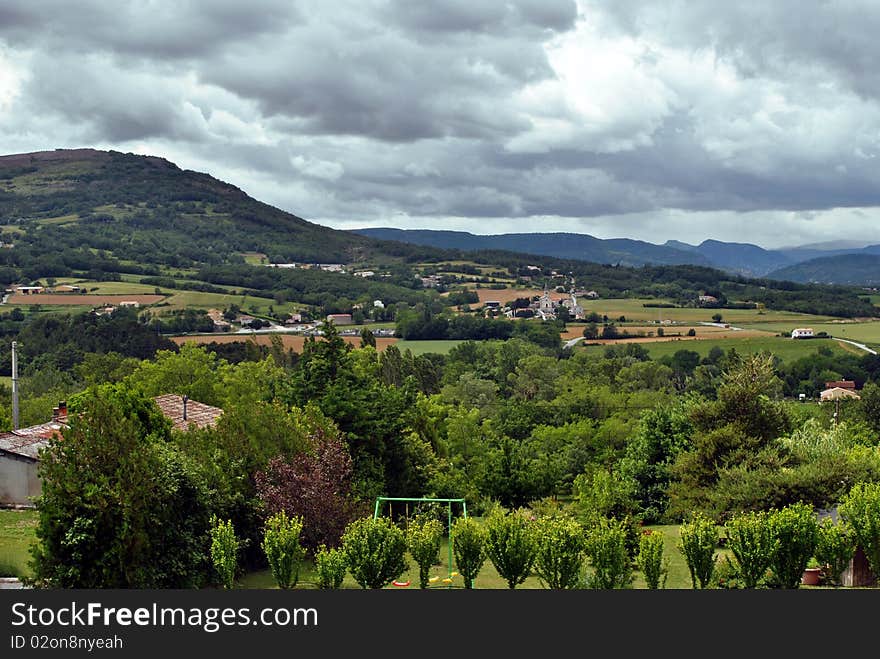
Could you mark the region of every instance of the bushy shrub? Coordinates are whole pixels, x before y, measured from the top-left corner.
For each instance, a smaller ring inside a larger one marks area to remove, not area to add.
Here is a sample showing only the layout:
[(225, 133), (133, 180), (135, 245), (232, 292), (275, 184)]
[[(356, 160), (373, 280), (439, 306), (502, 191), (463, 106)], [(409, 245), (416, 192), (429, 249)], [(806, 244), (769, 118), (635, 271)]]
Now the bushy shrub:
[(596, 589), (621, 589), (630, 587), (633, 579), (633, 571), (631, 559), (627, 547), (627, 524), (612, 518), (599, 518), (596, 524), (588, 530), (585, 551), (593, 570), (586, 579), (586, 586)]
[(746, 588), (755, 588), (765, 582), (776, 544), (769, 518), (769, 514), (763, 510), (736, 515), (728, 521), (726, 530), (728, 541), (728, 545), (736, 560), (738, 570), (741, 575)]
[(838, 512), (851, 529), (857, 546), (861, 547), (867, 558), (872, 572), (876, 575), (880, 575), (880, 483), (857, 483), (842, 500)]
[(268, 518), (265, 525), (262, 547), (265, 554), (273, 576), (280, 589), (287, 589), (295, 587), (298, 581), (300, 565), (305, 555), (305, 551), (300, 542), (300, 535), (303, 525), (302, 517), (289, 517), (283, 510)]
[(500, 509), (496, 509), (486, 519), (486, 553), (499, 575), (507, 581), (509, 589), (513, 589), (528, 577), (536, 561), (536, 550), (533, 523), (524, 511), (517, 511), (506, 513)]
[(436, 519), (429, 517), (423, 517), (412, 520), (407, 528), (406, 537), (407, 547), (409, 551), (419, 568), (420, 589), (428, 588), (430, 567), (439, 560), (439, 554), (443, 532), (442, 524)]
[(473, 518), (460, 517), (453, 522), (451, 533), (451, 541), (453, 545), (453, 553), (456, 565), (463, 578), (465, 589), (472, 589), (474, 581), (481, 569), (486, 558), (486, 530)]
[(853, 557), (855, 550), (855, 541), (852, 531), (846, 523), (836, 523), (830, 518), (826, 518), (819, 524), (816, 547), (814, 555), (819, 564), (823, 566), (823, 571), (826, 577), (832, 585), (839, 585), (841, 581), (841, 574), (848, 566)]
[(717, 558), (715, 551), (719, 539), (717, 528), (714, 522), (700, 513), (695, 513), (689, 521), (680, 526), (680, 540), (677, 546), (684, 557), (690, 573), (693, 589), (704, 589), (709, 586), (715, 566)]
[(342, 549), (345, 554), (349, 570), (357, 583), (363, 588), (377, 589), (382, 588), (407, 570), (406, 551), (406, 539), (403, 531), (386, 518), (364, 518), (348, 524), (342, 537)]
[(240, 544), (232, 524), (231, 520), (220, 520), (215, 517), (211, 521), (211, 545), (210, 550), (212, 562), (216, 573), (223, 588), (232, 589), (237, 567), (238, 553)]
[(640, 536), (639, 550), (636, 561), (638, 567), (642, 572), (649, 589), (661, 589), (665, 586), (666, 578), (668, 574), (668, 560), (664, 561), (663, 555), (664, 549), (664, 538), (661, 532), (646, 530)]
[(800, 586), (802, 575), (815, 551), (819, 526), (818, 521), (811, 507), (801, 503), (797, 503), (769, 513), (767, 519), (773, 541), (769, 564), (774, 582), (783, 588), (795, 589)]
[(586, 538), (583, 527), (574, 519), (558, 516), (546, 516), (538, 519), (535, 530), (536, 555), (535, 570), (539, 578), (550, 589), (571, 589), (576, 588), (580, 580), (585, 557)]
[(329, 548), (325, 545), (321, 545), (318, 549), (315, 555), (315, 566), (317, 574), (317, 584), (320, 589), (336, 589), (340, 588), (348, 568), (346, 555), (341, 549), (335, 548)]

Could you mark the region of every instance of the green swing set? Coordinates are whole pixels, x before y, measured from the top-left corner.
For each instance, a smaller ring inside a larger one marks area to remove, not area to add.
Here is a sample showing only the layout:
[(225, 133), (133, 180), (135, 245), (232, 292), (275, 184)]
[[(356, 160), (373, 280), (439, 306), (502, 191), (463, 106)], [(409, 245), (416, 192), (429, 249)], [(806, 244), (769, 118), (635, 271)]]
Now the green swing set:
[[(377, 497), (374, 510), (374, 519), (379, 518), (380, 508), (387, 501), (389, 517), (391, 517), (393, 502), (405, 502), (405, 515), (408, 522), (409, 518), (409, 503), (445, 503), (447, 507), (447, 533), (449, 537), (448, 548), (448, 575), (445, 581), (451, 587), (453, 572), (453, 541), (451, 532), (452, 518), (452, 504), (461, 504), (463, 518), (467, 518), (467, 508), (465, 498), (418, 498), (396, 497)], [(406, 587), (410, 585), (409, 581), (405, 582), (394, 581), (394, 585), (400, 587)]]

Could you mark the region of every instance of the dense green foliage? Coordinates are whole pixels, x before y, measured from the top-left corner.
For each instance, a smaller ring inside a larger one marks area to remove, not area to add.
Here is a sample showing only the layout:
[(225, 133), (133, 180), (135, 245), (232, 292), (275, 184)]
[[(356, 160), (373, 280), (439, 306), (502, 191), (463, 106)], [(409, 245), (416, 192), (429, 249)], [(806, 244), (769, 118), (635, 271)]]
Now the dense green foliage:
[(509, 512), (497, 507), (485, 520), (486, 528), (485, 546), (487, 556), (501, 577), (505, 579), (510, 589), (514, 589), (528, 577), (537, 559), (534, 524), (525, 511), (519, 510)]
[(858, 483), (842, 498), (839, 511), (842, 518), (850, 527), (857, 546), (861, 547), (867, 558), (872, 571), (875, 575), (880, 574), (880, 483)]
[(317, 576), (317, 584), (320, 589), (336, 589), (340, 588), (348, 568), (347, 558), (345, 552), (339, 548), (328, 548), (322, 545), (315, 554), (315, 565)]
[(453, 554), (456, 566), (464, 581), (464, 589), (472, 589), (474, 581), (482, 568), (486, 558), (486, 532), (482, 525), (471, 517), (459, 517), (453, 523), (451, 533), (451, 541), (453, 545)]
[(275, 581), (281, 589), (287, 589), (295, 587), (299, 577), (300, 564), (305, 555), (305, 551), (300, 542), (300, 535), (303, 525), (303, 519), (296, 517), (289, 517), (282, 511), (272, 515), (266, 520), (262, 548)]
[(71, 402), (71, 410), (77, 412), (61, 437), (52, 438), (39, 466), (43, 492), (37, 501), (39, 521), (32, 565), (35, 581), (42, 586), (65, 588), (182, 588), (203, 585), (209, 577), (206, 555), (211, 500), (202, 470), (168, 442), (170, 425), (153, 403), (122, 387), (106, 386), (92, 389)]
[(822, 566), (826, 579), (833, 585), (840, 585), (842, 572), (849, 566), (855, 552), (855, 539), (851, 530), (847, 524), (842, 522), (836, 523), (829, 517), (825, 517), (820, 524), (818, 530), (816, 547), (814, 555), (818, 563)]
[(743, 579), (746, 588), (756, 588), (759, 584), (765, 585), (768, 570), (771, 566), (775, 545), (773, 530), (770, 524), (768, 511), (754, 511), (733, 516), (727, 523), (726, 532), (728, 545), (735, 559), (738, 570)]
[(417, 517), (410, 521), (406, 529), (406, 538), (407, 548), (419, 568), (419, 578), (420, 588), (425, 589), (429, 584), (429, 573), (431, 566), (439, 561), (439, 555), (443, 532), (443, 525), (434, 517)]
[(800, 586), (802, 575), (809, 561), (814, 555), (818, 538), (819, 524), (812, 508), (801, 503), (795, 503), (778, 510), (771, 511), (767, 521), (770, 527), (774, 542), (769, 565), (774, 583), (783, 588), (795, 589)]
[(342, 550), (346, 557), (349, 571), (357, 583), (364, 589), (377, 589), (382, 588), (401, 575), (407, 569), (406, 552), (407, 547), (405, 533), (387, 518), (362, 518), (351, 523), (346, 529), (342, 537)]
[(223, 588), (232, 590), (237, 569), (240, 543), (231, 520), (222, 520), (212, 516), (210, 532), (211, 538), (210, 554), (215, 572)]
[(582, 571), (585, 560), (586, 537), (583, 527), (573, 519), (560, 516), (543, 516), (537, 520), (535, 532), (536, 558), (535, 563), (535, 572), (546, 587), (553, 589), (572, 589), (579, 586), (582, 576)]
[(684, 555), (690, 574), (693, 588), (706, 589), (711, 581), (718, 557), (715, 552), (719, 537), (718, 531), (714, 522), (702, 514), (697, 512), (686, 522), (681, 525), (678, 549)]
[(585, 550), (591, 569), (586, 581), (586, 587), (606, 590), (630, 588), (633, 580), (633, 565), (628, 546), (628, 525), (625, 521), (602, 517), (597, 520), (595, 525), (588, 529)]
[(636, 564), (643, 575), (648, 589), (663, 589), (668, 573), (668, 561), (664, 562), (663, 554), (664, 548), (663, 533), (647, 530), (640, 535), (639, 550), (636, 559)]

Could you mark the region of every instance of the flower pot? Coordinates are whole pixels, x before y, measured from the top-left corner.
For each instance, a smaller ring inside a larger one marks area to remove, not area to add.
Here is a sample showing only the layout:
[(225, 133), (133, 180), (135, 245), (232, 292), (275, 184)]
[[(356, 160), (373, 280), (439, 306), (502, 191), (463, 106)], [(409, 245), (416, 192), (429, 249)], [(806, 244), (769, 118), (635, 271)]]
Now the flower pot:
[(820, 584), (821, 574), (821, 568), (806, 568), (802, 575), (801, 584), (814, 586)]

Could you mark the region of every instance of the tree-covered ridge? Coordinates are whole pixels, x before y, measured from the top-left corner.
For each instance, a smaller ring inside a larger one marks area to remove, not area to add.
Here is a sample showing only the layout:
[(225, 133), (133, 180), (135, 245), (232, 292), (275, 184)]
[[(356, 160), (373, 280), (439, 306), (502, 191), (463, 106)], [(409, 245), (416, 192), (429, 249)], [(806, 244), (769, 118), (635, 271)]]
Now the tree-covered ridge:
[(408, 254), (412, 250), (395, 243), (387, 244), (320, 226), (251, 198), (238, 188), (205, 174), (181, 169), (164, 159), (123, 153), (83, 150), (61, 160), (35, 159), (31, 164), (0, 159), (0, 216), (4, 224), (17, 226), (26, 232), (15, 236), (16, 244), (32, 246), (36, 254), (81, 247), (108, 251), (116, 260), (132, 260), (140, 263), (182, 266), (240, 260), (239, 252), (254, 251), (265, 253), (272, 262), (351, 262), (379, 253), (390, 257)]

